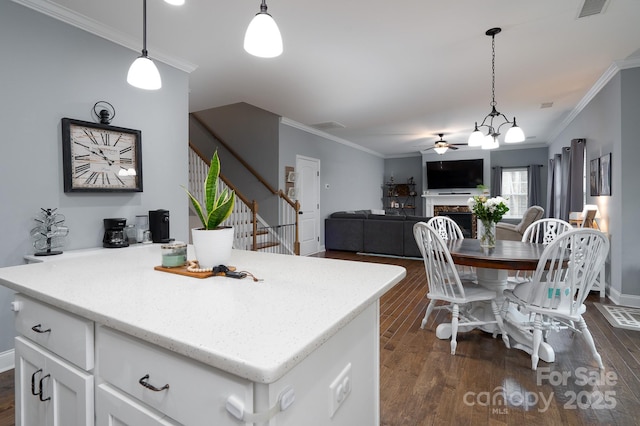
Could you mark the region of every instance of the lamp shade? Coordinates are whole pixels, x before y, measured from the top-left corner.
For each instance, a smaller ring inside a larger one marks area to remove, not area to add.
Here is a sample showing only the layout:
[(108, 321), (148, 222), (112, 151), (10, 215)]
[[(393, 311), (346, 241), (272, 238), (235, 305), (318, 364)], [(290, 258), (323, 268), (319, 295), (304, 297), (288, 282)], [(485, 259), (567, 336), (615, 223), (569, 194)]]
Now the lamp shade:
[(178, 5), (183, 5), (185, 2), (185, 0), (165, 0), (166, 3), (173, 5), (180, 6)]
[(132, 64), (129, 69), (127, 77), (127, 82), (131, 85), (135, 87), (147, 90), (156, 90), (161, 88), (162, 86), (160, 74), (154, 62), (144, 55), (137, 58)]
[(504, 143), (513, 143), (522, 142), (526, 139), (524, 133), (520, 127), (516, 125), (515, 118), (514, 116), (514, 123), (512, 127), (510, 127), (505, 136)]
[(441, 155), (447, 152), (448, 148), (447, 146), (436, 146), (434, 149), (434, 150), (436, 153)]
[(476, 130), (470, 134), (468, 141), (468, 146), (473, 147), (478, 147), (482, 146), (484, 139), (485, 135), (480, 131), (478, 130), (476, 125)]
[(490, 134), (489, 134), (484, 137), (483, 142), (481, 148), (486, 150), (495, 149), (499, 147), (499, 143), (497, 138)]
[(283, 50), (283, 44), (281, 34), (275, 21), (267, 12), (259, 12), (252, 20), (249, 25), (245, 34), (244, 43), (244, 50), (251, 54), (258, 57), (269, 58), (276, 57), (282, 54)]

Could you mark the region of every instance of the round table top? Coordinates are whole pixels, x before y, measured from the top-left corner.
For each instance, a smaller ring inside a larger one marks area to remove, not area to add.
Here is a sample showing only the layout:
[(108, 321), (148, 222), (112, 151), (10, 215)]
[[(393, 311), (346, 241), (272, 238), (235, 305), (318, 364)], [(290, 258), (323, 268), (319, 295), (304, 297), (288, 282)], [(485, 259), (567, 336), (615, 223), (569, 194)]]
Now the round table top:
[(537, 266), (539, 258), (544, 250), (545, 246), (541, 244), (517, 241), (497, 240), (495, 248), (484, 248), (480, 246), (480, 239), (465, 238), (458, 240), (449, 240), (447, 244), (453, 259), (456, 264), (483, 268), (517, 270), (535, 270)]

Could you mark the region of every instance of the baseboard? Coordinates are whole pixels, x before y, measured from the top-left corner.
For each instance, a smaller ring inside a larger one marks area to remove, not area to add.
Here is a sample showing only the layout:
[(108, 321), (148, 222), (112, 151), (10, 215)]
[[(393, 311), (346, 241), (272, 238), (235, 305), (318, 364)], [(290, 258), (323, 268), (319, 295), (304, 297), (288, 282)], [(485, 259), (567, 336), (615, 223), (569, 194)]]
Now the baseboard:
[(13, 349), (0, 353), (0, 373), (13, 369), (15, 365), (14, 349)]
[(634, 295), (628, 295), (620, 293), (620, 292), (612, 287), (609, 287), (609, 299), (618, 305), (623, 306), (633, 307), (640, 308), (640, 296)]

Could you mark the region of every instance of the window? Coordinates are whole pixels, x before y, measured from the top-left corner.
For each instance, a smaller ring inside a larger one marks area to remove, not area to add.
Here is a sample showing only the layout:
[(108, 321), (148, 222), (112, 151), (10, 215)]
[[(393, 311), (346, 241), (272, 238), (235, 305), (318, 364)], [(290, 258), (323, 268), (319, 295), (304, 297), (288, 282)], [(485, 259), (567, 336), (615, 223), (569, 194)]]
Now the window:
[(505, 216), (507, 218), (515, 218), (523, 216), (528, 207), (528, 171), (526, 167), (519, 167), (517, 168), (503, 168), (502, 173), (502, 186), (501, 191), (502, 197), (506, 198), (509, 210)]

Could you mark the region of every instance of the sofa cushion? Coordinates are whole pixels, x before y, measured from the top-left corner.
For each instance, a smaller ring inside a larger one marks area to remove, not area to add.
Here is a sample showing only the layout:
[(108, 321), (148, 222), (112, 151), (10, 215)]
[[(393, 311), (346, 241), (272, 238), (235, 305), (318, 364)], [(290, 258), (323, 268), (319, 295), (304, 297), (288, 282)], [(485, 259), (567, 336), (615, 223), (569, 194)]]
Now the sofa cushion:
[(381, 215), (371, 214), (367, 217), (370, 219), (386, 221), (404, 221), (406, 216), (402, 215)]
[(364, 233), (363, 228), (363, 222), (366, 220), (362, 218), (332, 218), (325, 219), (325, 248), (328, 250), (337, 250), (359, 252), (363, 251), (363, 237)]
[(389, 220), (387, 216), (379, 216), (387, 219), (374, 219), (370, 218), (363, 221), (364, 227), (364, 252), (368, 253), (385, 254), (403, 256), (404, 250), (403, 226), (404, 220), (399, 220), (394, 216), (397, 220)]
[(342, 211), (340, 212), (335, 212), (330, 215), (331, 218), (354, 219), (364, 219), (368, 216), (365, 212), (361, 211)]

